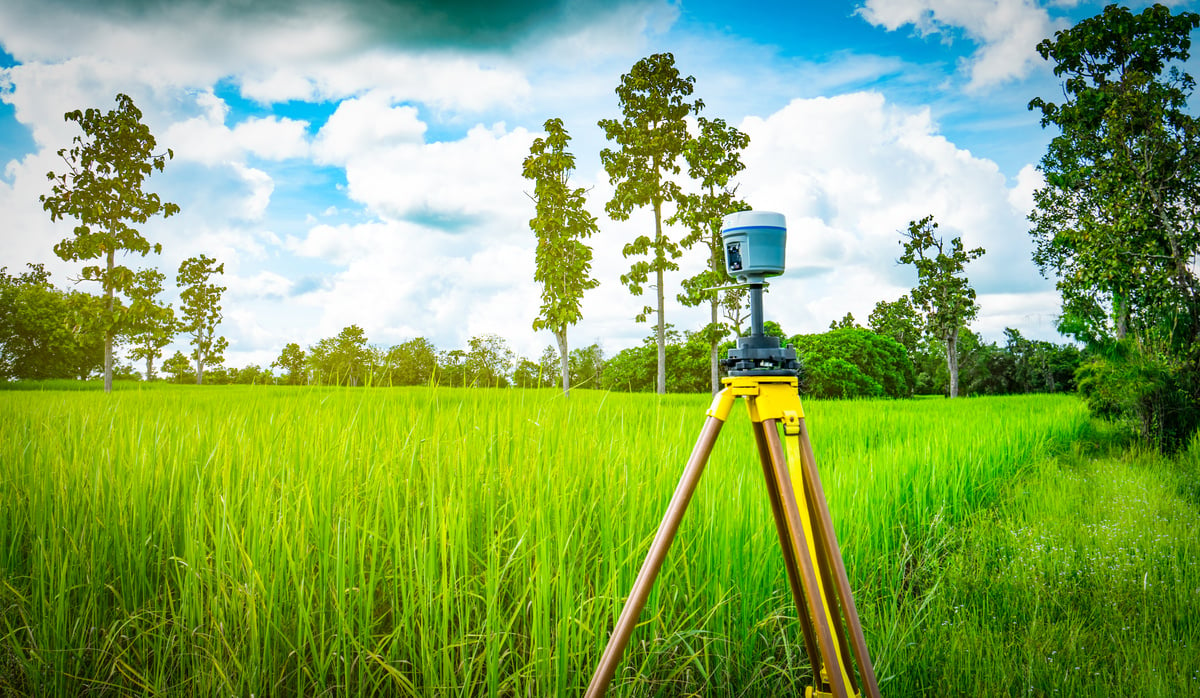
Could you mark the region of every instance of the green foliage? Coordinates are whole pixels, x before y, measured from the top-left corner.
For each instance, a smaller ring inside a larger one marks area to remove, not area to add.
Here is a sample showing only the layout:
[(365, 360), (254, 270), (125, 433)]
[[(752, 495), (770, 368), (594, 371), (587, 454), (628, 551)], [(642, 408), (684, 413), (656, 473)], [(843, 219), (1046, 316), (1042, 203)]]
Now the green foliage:
[(313, 382), (323, 385), (361, 386), (369, 384), (373, 378), (374, 354), (369, 346), (363, 329), (355, 324), (344, 328), (337, 336), (320, 340), (307, 351), (307, 367), (313, 377)]
[(163, 371), (170, 376), (171, 382), (178, 384), (184, 384), (194, 382), (194, 374), (192, 365), (189, 360), (182, 352), (177, 350), (174, 354), (165, 361), (163, 365)]
[(516, 356), (502, 337), (494, 334), (479, 335), (468, 340), (468, 349), (463, 359), (466, 384), (476, 387), (506, 387), (510, 384), (508, 379)]
[(602, 349), (597, 342), (587, 347), (572, 350), (569, 357), (570, 384), (580, 387), (593, 388), (599, 388), (602, 383), (603, 370), (605, 364)]
[(1200, 424), (1200, 372), (1193, 363), (1175, 361), (1164, 355), (1149, 352), (1127, 340), (1113, 344), (1108, 352), (1093, 357), (1080, 366), (1076, 374), (1079, 390), (1094, 415), (1128, 424), (1139, 437), (1166, 452), (1173, 452), (1185, 447)]
[(797, 335), (790, 340), (803, 366), (802, 389), (805, 394), (820, 398), (863, 398), (876, 397), (903, 398), (913, 395), (915, 380), (913, 364), (905, 348), (893, 339), (862, 328), (849, 326), (814, 335)]
[(1167, 451), (1180, 447), (1200, 420), (1195, 346), (1200, 335), (1200, 287), (1194, 263), (1200, 251), (1200, 121), (1187, 106), (1195, 81), (1179, 68), (1189, 59), (1191, 32), (1200, 25), (1200, 15), (1156, 5), (1137, 14), (1113, 4), (1101, 14), (1038, 44), (1039, 54), (1055, 63), (1055, 74), (1064, 78), (1062, 105), (1035, 98), (1029, 106), (1042, 112), (1042, 125), (1060, 128), (1040, 163), (1047, 185), (1035, 193), (1036, 209), (1031, 216), (1036, 247), (1034, 258), (1044, 274), (1056, 275), (1064, 306), (1061, 327), (1099, 352), (1079, 373), (1080, 387), (1095, 413), (1133, 423), (1142, 436)]
[(84, 134), (73, 139), (74, 146), (58, 150), (68, 169), (62, 174), (48, 173), (47, 177), (52, 183), (52, 194), (39, 197), (53, 222), (70, 217), (79, 220), (72, 237), (63, 240), (54, 247), (56, 255), (67, 261), (104, 260), (104, 265), (90, 263), (82, 269), (82, 279), (100, 282), (105, 304), (100, 310), (99, 321), (105, 336), (105, 391), (111, 391), (112, 348), (115, 336), (124, 328), (127, 320), (123, 313), (127, 309), (118, 302), (117, 294), (128, 293), (135, 283), (135, 275), (129, 268), (115, 263), (116, 253), (161, 254), (161, 244), (151, 245), (132, 224), (142, 224), (157, 214), (167, 217), (179, 212), (177, 204), (161, 202), (159, 195), (143, 191), (144, 180), (156, 170), (161, 172), (173, 153), (154, 155), (156, 142), (148, 127), (141, 123), (142, 114), (127, 95), (117, 94), (117, 108), (106, 113), (93, 108), (65, 113), (64, 120), (77, 123)]
[(280, 355), (270, 366), (287, 371), (286, 385), (300, 385), (306, 383), (306, 354), (297, 343), (288, 343), (282, 350)]
[(1200, 122), (1187, 107), (1194, 80), (1179, 68), (1189, 57), (1191, 31), (1200, 25), (1200, 16), (1186, 11), (1173, 16), (1167, 7), (1157, 4), (1137, 14), (1112, 4), (1099, 14), (1038, 44), (1038, 53), (1054, 63), (1055, 74), (1063, 78), (1064, 103), (1058, 104), (1036, 98), (1028, 105), (1042, 113), (1042, 127), (1057, 126), (1061, 133), (1053, 138), (1040, 164), (1047, 184), (1035, 193), (1036, 210), (1030, 215), (1036, 247), (1034, 259), (1044, 275), (1054, 275), (1063, 298), (1062, 330), (1094, 346), (1132, 332), (1164, 339), (1185, 353), (1200, 331), (1200, 295), (1193, 261), (1200, 250)]
[(389, 372), (388, 378), (380, 384), (393, 385), (426, 385), (430, 384), (437, 369), (437, 348), (425, 337), (418, 337), (391, 348), (383, 360)]
[(985, 253), (983, 247), (965, 251), (960, 237), (951, 239), (949, 252), (945, 250), (943, 239), (934, 234), (938, 226), (931, 215), (917, 221), (911, 221), (902, 243), (904, 251), (899, 262), (914, 265), (918, 274), (918, 285), (911, 292), (913, 305), (923, 313), (925, 332), (944, 343), (950, 380), (949, 393), (950, 398), (958, 396), (958, 362), (957, 341), (959, 333), (977, 314), (976, 294), (965, 276), (965, 265)]
[(868, 318), (868, 328), (878, 334), (891, 337), (904, 346), (911, 356), (916, 355), (924, 330), (924, 319), (912, 304), (907, 294), (893, 302), (879, 301)]
[(154, 361), (162, 356), (162, 351), (173, 339), (178, 326), (171, 305), (159, 305), (155, 299), (163, 289), (164, 274), (154, 269), (144, 269), (136, 273), (128, 294), (130, 298), (130, 320), (126, 333), (131, 345), (128, 358), (146, 361), (145, 381), (154, 381)]
[(6, 268), (0, 268), (0, 379), (87, 378), (104, 365), (104, 334), (99, 322), (102, 301), (88, 294), (59, 291), (50, 284), (49, 275), (40, 264), (28, 264), (29, 271), (16, 276), (7, 275)]
[[(593, 250), (581, 241), (598, 231), (596, 219), (585, 209), (586, 191), (582, 188), (570, 189), (568, 180), (575, 163), (574, 157), (566, 148), (570, 139), (561, 119), (553, 118), (545, 122), (546, 138), (536, 138), (523, 165), (523, 176), (535, 182), (534, 200), (537, 214), (529, 223), (537, 238), (535, 281), (542, 283), (542, 306), (533, 323), (533, 330), (548, 329), (553, 332), (559, 345), (559, 354), (565, 358), (568, 354), (567, 328), (581, 318), (580, 304), (584, 291), (598, 286), (599, 282), (589, 276)], [(570, 379), (568, 366), (564, 360), (561, 373), (563, 393), (569, 395)]]
[(718, 346), (730, 330), (720, 322), (720, 308), (737, 313), (740, 309), (743, 292), (718, 292), (714, 288), (732, 284), (733, 280), (726, 272), (721, 231), (723, 217), (730, 213), (750, 209), (749, 205), (736, 197), (737, 186), (732, 183), (734, 176), (744, 168), (739, 154), (749, 144), (749, 137), (721, 119), (710, 120), (702, 116), (698, 120), (699, 134), (684, 145), (684, 158), (688, 165), (688, 175), (700, 185), (700, 193), (680, 193), (677, 199), (677, 210), (667, 223), (683, 223), (689, 232), (679, 243), (687, 249), (701, 243), (706, 247), (708, 263), (705, 269), (682, 281), (684, 292), (678, 295), (678, 300), (686, 306), (695, 306), (707, 302), (711, 312), (709, 324), (702, 330), (710, 345), (710, 361), (711, 391), (720, 390)]
[(197, 384), (203, 383), (205, 364), (220, 364), (223, 360), (223, 352), (229, 346), (225, 337), (216, 335), (216, 328), (222, 319), (220, 302), (221, 296), (226, 289), (208, 281), (213, 274), (224, 274), (224, 264), (215, 264), (216, 260), (203, 255), (184, 260), (180, 265), (177, 275), (177, 285), (182, 288), (180, 293), (183, 317), (181, 331), (191, 334), (192, 356), (196, 363), (195, 375)]
[(621, 280), (635, 296), (641, 296), (653, 273), (657, 297), (656, 307), (645, 306), (635, 319), (644, 323), (652, 312), (657, 316), (657, 367), (656, 388), (659, 393), (666, 392), (666, 357), (664, 272), (678, 270), (677, 260), (682, 254), (682, 247), (663, 232), (663, 203), (680, 199), (681, 189), (671, 176), (680, 173), (679, 161), (690, 138), (685, 118), (703, 108), (702, 100), (689, 103), (686, 98), (692, 94), (694, 77), (681, 78), (671, 53), (660, 53), (641, 59), (625, 74), (616, 90), (622, 112), (622, 120), (603, 119), (598, 122), (608, 139), (619, 146), (618, 150), (604, 148), (600, 155), (611, 184), (615, 185), (612, 199), (604, 207), (613, 220), (627, 220), (634, 208), (651, 206), (654, 216), (654, 236), (640, 235), (623, 247), (623, 256), (638, 258)]

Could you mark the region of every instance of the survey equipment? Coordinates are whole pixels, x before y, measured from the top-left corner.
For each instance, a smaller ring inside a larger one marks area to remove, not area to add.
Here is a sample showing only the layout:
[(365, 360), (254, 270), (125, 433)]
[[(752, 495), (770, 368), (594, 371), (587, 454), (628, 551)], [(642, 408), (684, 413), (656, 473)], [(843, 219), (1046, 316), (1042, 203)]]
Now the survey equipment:
[(816, 465), (798, 393), (798, 363), (794, 349), (763, 333), (762, 294), (767, 278), (785, 272), (786, 225), (783, 214), (748, 210), (728, 215), (723, 220), (722, 234), (727, 272), (750, 291), (751, 335), (739, 338), (724, 363), (728, 375), (708, 410), (702, 430), (586, 692), (588, 698), (604, 697), (719, 434), (738, 397), (746, 400), (789, 584), (813, 672), (813, 684), (805, 689), (806, 698), (878, 698), (880, 694)]

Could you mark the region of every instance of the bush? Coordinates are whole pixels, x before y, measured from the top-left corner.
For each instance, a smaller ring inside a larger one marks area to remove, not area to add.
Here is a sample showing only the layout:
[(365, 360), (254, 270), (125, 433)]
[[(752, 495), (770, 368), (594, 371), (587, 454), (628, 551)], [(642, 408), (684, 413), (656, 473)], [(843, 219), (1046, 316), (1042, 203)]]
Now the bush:
[(1164, 452), (1173, 452), (1185, 447), (1200, 423), (1200, 373), (1194, 360), (1176, 362), (1126, 341), (1116, 343), (1105, 355), (1096, 356), (1080, 366), (1075, 375), (1079, 391), (1085, 399), (1092, 414), (1101, 418), (1128, 423), (1138, 435)]

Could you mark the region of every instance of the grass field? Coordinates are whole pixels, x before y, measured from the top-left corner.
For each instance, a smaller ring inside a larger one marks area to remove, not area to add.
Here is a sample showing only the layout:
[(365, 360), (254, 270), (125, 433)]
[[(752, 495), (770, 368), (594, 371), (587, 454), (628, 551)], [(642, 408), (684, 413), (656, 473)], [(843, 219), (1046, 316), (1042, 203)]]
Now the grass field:
[[(0, 392), (0, 692), (12, 695), (300, 695), (578, 696), (586, 685), (703, 421), (707, 396), (649, 396), (577, 391), (568, 402), (554, 391), (159, 386), (114, 392)], [(947, 401), (805, 402), (809, 427), (871, 652), (885, 695), (1114, 695), (1200, 692), (1200, 581), (1195, 460), (1124, 459), (1080, 450), (1091, 430), (1082, 403), (1065, 395)], [(717, 446), (613, 686), (612, 695), (770, 696), (801, 692), (810, 679), (749, 425), (739, 406)]]

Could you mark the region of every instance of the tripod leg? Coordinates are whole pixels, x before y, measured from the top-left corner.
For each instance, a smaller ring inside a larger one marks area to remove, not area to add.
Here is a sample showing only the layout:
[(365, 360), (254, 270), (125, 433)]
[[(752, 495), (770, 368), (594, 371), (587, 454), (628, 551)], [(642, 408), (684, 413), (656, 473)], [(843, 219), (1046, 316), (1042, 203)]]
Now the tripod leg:
[(798, 619), (802, 630), (807, 653), (815, 674), (819, 673), (819, 652), (802, 586), (800, 569), (797, 564), (795, 547), (791, 544), (778, 482), (775, 475), (767, 440), (761, 423), (752, 423), (776, 528), (793, 599), (798, 612)]
[[(728, 411), (727, 405), (722, 415), (714, 416), (718, 401), (714, 403), (697, 442), (635, 582), (585, 694), (586, 698), (599, 698), (605, 694), (626, 647), (684, 514), (696, 487)], [(730, 394), (728, 402), (733, 402)]]
[[(816, 632), (817, 642), (832, 693), (837, 698), (848, 698), (855, 694), (845, 663), (833, 636), (838, 622), (830, 608), (828, 594), (833, 590), (822, 587), (818, 575), (819, 562), (815, 548), (807, 504), (803, 511), (799, 508), (777, 427), (777, 420), (772, 418), (762, 420), (762, 431), (767, 442), (773, 473), (782, 499), (791, 544), (801, 571), (808, 609)], [(813, 665), (814, 683), (820, 683), (820, 667)]]
[(854, 654), (865, 686), (865, 693), (868, 698), (879, 698), (880, 694), (846, 572), (817, 469), (804, 418), (799, 418), (799, 433), (798, 438), (802, 460), (803, 487), (808, 501), (812, 508), (816, 538), (824, 557), (832, 563), (837, 594), (844, 606), (846, 622), (849, 627)]

